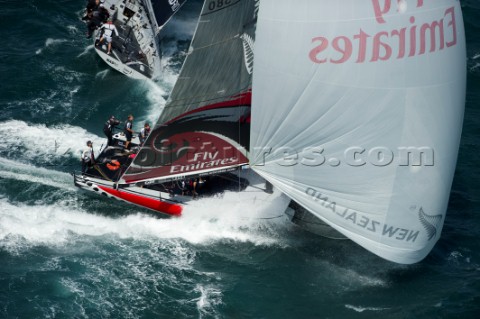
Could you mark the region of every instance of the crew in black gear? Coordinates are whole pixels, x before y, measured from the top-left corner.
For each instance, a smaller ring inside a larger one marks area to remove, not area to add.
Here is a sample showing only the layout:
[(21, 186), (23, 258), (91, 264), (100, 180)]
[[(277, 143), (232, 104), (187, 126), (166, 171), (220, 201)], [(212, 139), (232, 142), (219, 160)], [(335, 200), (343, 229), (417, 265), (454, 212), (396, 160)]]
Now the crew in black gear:
[(129, 150), (130, 148), (131, 139), (132, 139), (134, 133), (133, 128), (133, 119), (134, 119), (133, 115), (129, 115), (128, 118), (127, 122), (125, 123), (124, 132), (124, 133), (126, 137), (125, 149)]
[(89, 0), (87, 1), (86, 10), (86, 14), (83, 18), (82, 16), (82, 20), (90, 21), (92, 18), (93, 12), (98, 10), (99, 7), (101, 3), (100, 4), (100, 0)]
[(109, 120), (105, 123), (103, 130), (108, 140), (107, 146), (113, 146), (113, 131), (115, 127), (116, 126), (120, 124), (120, 121), (118, 120), (113, 116), (111, 116)]

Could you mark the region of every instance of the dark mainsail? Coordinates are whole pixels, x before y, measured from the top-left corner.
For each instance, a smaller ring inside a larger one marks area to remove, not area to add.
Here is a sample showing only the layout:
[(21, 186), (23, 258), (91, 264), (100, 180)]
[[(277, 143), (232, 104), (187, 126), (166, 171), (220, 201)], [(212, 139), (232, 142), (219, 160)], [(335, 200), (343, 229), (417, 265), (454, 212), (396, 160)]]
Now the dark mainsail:
[(204, 4), (193, 41), (179, 77), (162, 114), (155, 127), (135, 159), (122, 178), (127, 183), (151, 180), (161, 181), (189, 175), (208, 173), (234, 168), (248, 163), (247, 155), (250, 135), (250, 116), (254, 36), (259, 0), (237, 0), (211, 1), (207, 0)]
[(157, 29), (157, 31), (174, 15), (187, 0), (152, 0), (147, 2), (147, 6), (149, 3), (154, 14), (154, 18)]

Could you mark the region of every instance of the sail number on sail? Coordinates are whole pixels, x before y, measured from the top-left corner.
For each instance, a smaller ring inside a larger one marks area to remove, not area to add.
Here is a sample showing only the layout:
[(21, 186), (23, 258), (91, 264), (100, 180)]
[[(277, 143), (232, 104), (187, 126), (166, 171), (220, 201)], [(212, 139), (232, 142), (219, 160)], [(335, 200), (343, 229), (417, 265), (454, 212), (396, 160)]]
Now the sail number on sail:
[(237, 0), (238, 1), (229, 0), (216, 0), (212, 1), (209, 1), (208, 5), (208, 9), (210, 10), (214, 10), (224, 8), (222, 7), (230, 5), (237, 2), (239, 1)]
[(174, 12), (178, 10), (181, 5), (178, 0), (169, 0), (169, 5), (171, 6), (171, 10)]
[[(416, 24), (416, 16), (410, 16), (408, 20), (409, 25), (389, 31), (381, 31), (375, 34), (369, 34), (361, 28), (354, 36), (340, 35), (332, 39), (322, 36), (313, 37), (312, 42), (315, 46), (309, 53), (309, 57), (312, 62), (319, 64), (326, 63), (341, 64), (355, 59), (355, 63), (386, 61), (392, 59), (401, 59), (426, 54), (427, 50), (431, 53), (455, 46), (457, 42), (457, 22), (455, 16), (455, 7), (451, 7), (443, 11), (443, 16), (429, 23)], [(407, 0), (398, 0), (396, 9), (391, 0), (371, 0), (376, 23), (381, 24), (387, 24), (386, 15), (395, 11), (403, 13), (407, 7)], [(418, 8), (424, 7), (424, 0), (416, 0)]]

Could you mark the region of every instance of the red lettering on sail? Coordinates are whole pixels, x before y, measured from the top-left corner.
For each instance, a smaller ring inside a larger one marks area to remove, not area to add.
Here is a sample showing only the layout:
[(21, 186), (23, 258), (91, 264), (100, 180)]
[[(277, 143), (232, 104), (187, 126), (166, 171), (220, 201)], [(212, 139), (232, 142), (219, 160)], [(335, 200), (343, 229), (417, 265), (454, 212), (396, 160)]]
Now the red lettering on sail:
[[(320, 36), (312, 38), (312, 42), (316, 46), (309, 51), (309, 57), (312, 62), (318, 64), (330, 63), (335, 64), (342, 64), (347, 62), (362, 63), (374, 63), (396, 59), (412, 58), (426, 54), (432, 54), (456, 46), (458, 39), (455, 7), (453, 6), (441, 12), (441, 17), (428, 21), (417, 22), (415, 15), (407, 16), (406, 25), (397, 29), (387, 30), (383, 27), (375, 34), (365, 32), (366, 27), (361, 27), (355, 35), (338, 35), (331, 38)], [(372, 0), (375, 22), (388, 25), (388, 17), (394, 17), (392, 0)], [(397, 12), (401, 8), (400, 4), (406, 5), (406, 0), (397, 0)], [(417, 0), (417, 7), (424, 7), (424, 1)], [(403, 15), (395, 14), (397, 26), (398, 17)], [(424, 13), (421, 18), (425, 20)], [(364, 20), (370, 22), (372, 20)], [(371, 29), (371, 25), (367, 26)]]

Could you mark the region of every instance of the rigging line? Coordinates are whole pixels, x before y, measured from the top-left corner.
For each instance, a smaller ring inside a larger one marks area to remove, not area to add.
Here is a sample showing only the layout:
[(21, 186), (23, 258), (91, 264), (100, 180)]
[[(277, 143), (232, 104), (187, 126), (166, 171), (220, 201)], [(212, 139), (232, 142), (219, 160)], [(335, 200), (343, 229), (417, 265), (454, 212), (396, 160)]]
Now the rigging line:
[[(241, 168), (239, 165), (237, 173), (238, 191), (239, 193), (241, 190), (241, 180), (240, 176), (241, 172)], [(241, 130), (240, 125), (241, 127), (241, 123), (242, 122), (238, 121), (237, 129), (238, 129), (239, 144), (241, 143), (240, 138), (241, 140)], [(235, 110), (237, 111), (238, 114), (239, 112), (239, 110)], [(243, 99), (242, 97), (241, 99)]]
[(92, 166), (102, 175), (102, 178), (103, 176), (106, 180), (111, 181), (113, 181), (109, 178), (107, 178), (109, 177), (105, 175), (103, 171), (99, 168), (98, 164), (96, 164)]
[(40, 167), (69, 167), (78, 166), (78, 164), (46, 164), (42, 166)]
[(252, 219), (259, 220), (270, 220), (284, 217), (287, 215), (282, 215), (284, 214), (272, 217), (258, 218), (254, 218)]
[(287, 215), (279, 215), (277, 216), (272, 217), (258, 218), (251, 218), (245, 217), (237, 219), (239, 220), (244, 220), (242, 221), (249, 220), (271, 220), (285, 217)]
[(239, 166), (238, 168), (237, 178), (238, 184), (238, 192), (242, 191), (241, 190), (241, 179), (240, 175), (241, 171)]

